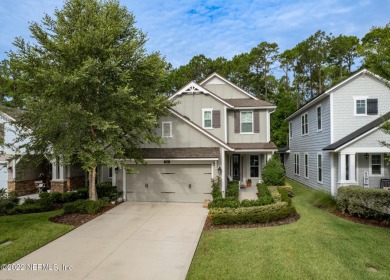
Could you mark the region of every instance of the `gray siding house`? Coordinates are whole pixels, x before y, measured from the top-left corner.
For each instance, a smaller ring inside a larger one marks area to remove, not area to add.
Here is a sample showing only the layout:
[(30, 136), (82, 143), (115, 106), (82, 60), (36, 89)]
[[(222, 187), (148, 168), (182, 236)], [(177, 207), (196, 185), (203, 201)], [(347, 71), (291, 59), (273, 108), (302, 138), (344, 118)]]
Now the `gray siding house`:
[(280, 150), (286, 169), (286, 176), (308, 186), (328, 192), (336, 196), (338, 186), (349, 185), (359, 185), (378, 189), (381, 185), (381, 179), (390, 179), (390, 169), (385, 159), (390, 150), (381, 145), (379, 141), (390, 142), (390, 136), (379, 129), (384, 120), (390, 117), (390, 89), (382, 78), (366, 70), (362, 70), (347, 79), (324, 92), (288, 117), (289, 125), (289, 146)]
[(154, 132), (165, 140), (163, 145), (145, 144), (142, 148), (142, 153), (147, 165), (138, 165), (129, 160), (125, 163), (136, 170), (136, 174), (127, 174), (122, 167), (114, 171), (103, 171), (102, 174), (110, 174), (113, 184), (123, 189), (124, 200), (137, 201), (161, 201), (200, 202), (210, 197), (211, 187), (211, 179), (221, 176), (222, 182), (222, 191), (224, 195), (228, 179), (236, 180), (243, 184), (247, 178), (251, 178), (253, 184), (257, 183), (261, 178), (262, 169), (265, 163), (277, 149), (275, 145), (270, 142), (270, 114), (277, 108), (269, 103), (258, 99), (235, 85), (216, 73), (208, 77), (200, 83), (191, 82), (169, 98), (177, 103), (169, 112), (167, 116), (160, 118), (158, 126)]

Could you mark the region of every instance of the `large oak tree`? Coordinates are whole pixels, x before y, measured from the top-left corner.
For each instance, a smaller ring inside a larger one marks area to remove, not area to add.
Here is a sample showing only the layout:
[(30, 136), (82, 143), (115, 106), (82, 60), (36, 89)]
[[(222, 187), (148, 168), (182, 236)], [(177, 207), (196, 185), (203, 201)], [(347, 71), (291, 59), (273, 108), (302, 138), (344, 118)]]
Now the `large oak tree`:
[(30, 44), (22, 38), (17, 38), (14, 43), (16, 50), (9, 53), (9, 59), (13, 74), (17, 72), (16, 88), (18, 99), (24, 102), (24, 112), (17, 124), (21, 128), (19, 143), (29, 153), (41, 153), (52, 159), (58, 158), (65, 164), (71, 164), (77, 161), (89, 173), (90, 191), (90, 199), (97, 200), (95, 182), (97, 165), (117, 166), (117, 159), (128, 158), (142, 160), (139, 151), (140, 145), (144, 142), (159, 142), (159, 138), (154, 135), (154, 128), (157, 124), (157, 118), (165, 113), (171, 104), (160, 90), (165, 83), (167, 65), (157, 52), (149, 54), (145, 50), (146, 36), (134, 26), (135, 22), (133, 14), (115, 0), (67, 0), (61, 10), (56, 9), (53, 16), (45, 15), (41, 23), (31, 23), (30, 28), (33, 40)]

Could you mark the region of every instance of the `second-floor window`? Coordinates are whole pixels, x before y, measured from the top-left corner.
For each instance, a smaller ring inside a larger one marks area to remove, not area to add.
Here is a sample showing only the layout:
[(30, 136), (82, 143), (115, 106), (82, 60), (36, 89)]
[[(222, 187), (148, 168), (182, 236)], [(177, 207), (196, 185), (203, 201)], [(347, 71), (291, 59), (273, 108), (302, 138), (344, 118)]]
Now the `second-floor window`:
[(241, 122), (241, 133), (253, 133), (253, 112), (251, 111), (242, 111), (241, 114), (240, 118)]
[(302, 136), (303, 135), (309, 134), (308, 133), (308, 113), (306, 113), (302, 115), (301, 118)]
[(203, 128), (210, 129), (212, 128), (212, 120), (213, 110), (211, 109), (203, 109)]
[(172, 137), (172, 122), (162, 122), (162, 137)]
[(355, 105), (354, 114), (357, 115), (363, 115), (361, 116), (370, 115), (378, 115), (378, 99), (374, 98), (360, 97), (355, 97), (354, 99)]
[(358, 115), (366, 115), (366, 99), (356, 99), (356, 107), (355, 105), (356, 109), (355, 114)]
[(289, 138), (292, 139), (293, 137), (292, 122), (289, 122)]
[(322, 110), (321, 106), (318, 106), (317, 109), (317, 131), (321, 131), (322, 129)]

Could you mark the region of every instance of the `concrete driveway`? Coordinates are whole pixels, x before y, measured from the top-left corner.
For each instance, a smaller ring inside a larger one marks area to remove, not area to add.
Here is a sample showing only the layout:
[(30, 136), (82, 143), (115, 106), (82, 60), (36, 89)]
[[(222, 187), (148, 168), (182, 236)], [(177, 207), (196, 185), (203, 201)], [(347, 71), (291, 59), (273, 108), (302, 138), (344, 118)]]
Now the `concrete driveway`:
[(201, 203), (167, 203), (125, 202), (108, 212), (39, 249), (14, 263), (12, 271), (0, 271), (0, 279), (69, 279), (73, 280), (80, 279), (114, 279), (118, 280), (123, 279), (184, 279), (187, 273), (199, 240), (208, 210), (203, 208)]

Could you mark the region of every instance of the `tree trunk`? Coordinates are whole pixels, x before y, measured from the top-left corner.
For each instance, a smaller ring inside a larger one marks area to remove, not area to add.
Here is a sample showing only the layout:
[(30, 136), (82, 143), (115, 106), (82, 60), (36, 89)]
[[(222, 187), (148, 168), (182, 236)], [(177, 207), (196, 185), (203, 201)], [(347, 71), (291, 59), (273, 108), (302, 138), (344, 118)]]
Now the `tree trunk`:
[(98, 198), (97, 194), (95, 180), (96, 182), (96, 165), (89, 174), (89, 198), (94, 201), (98, 200)]

